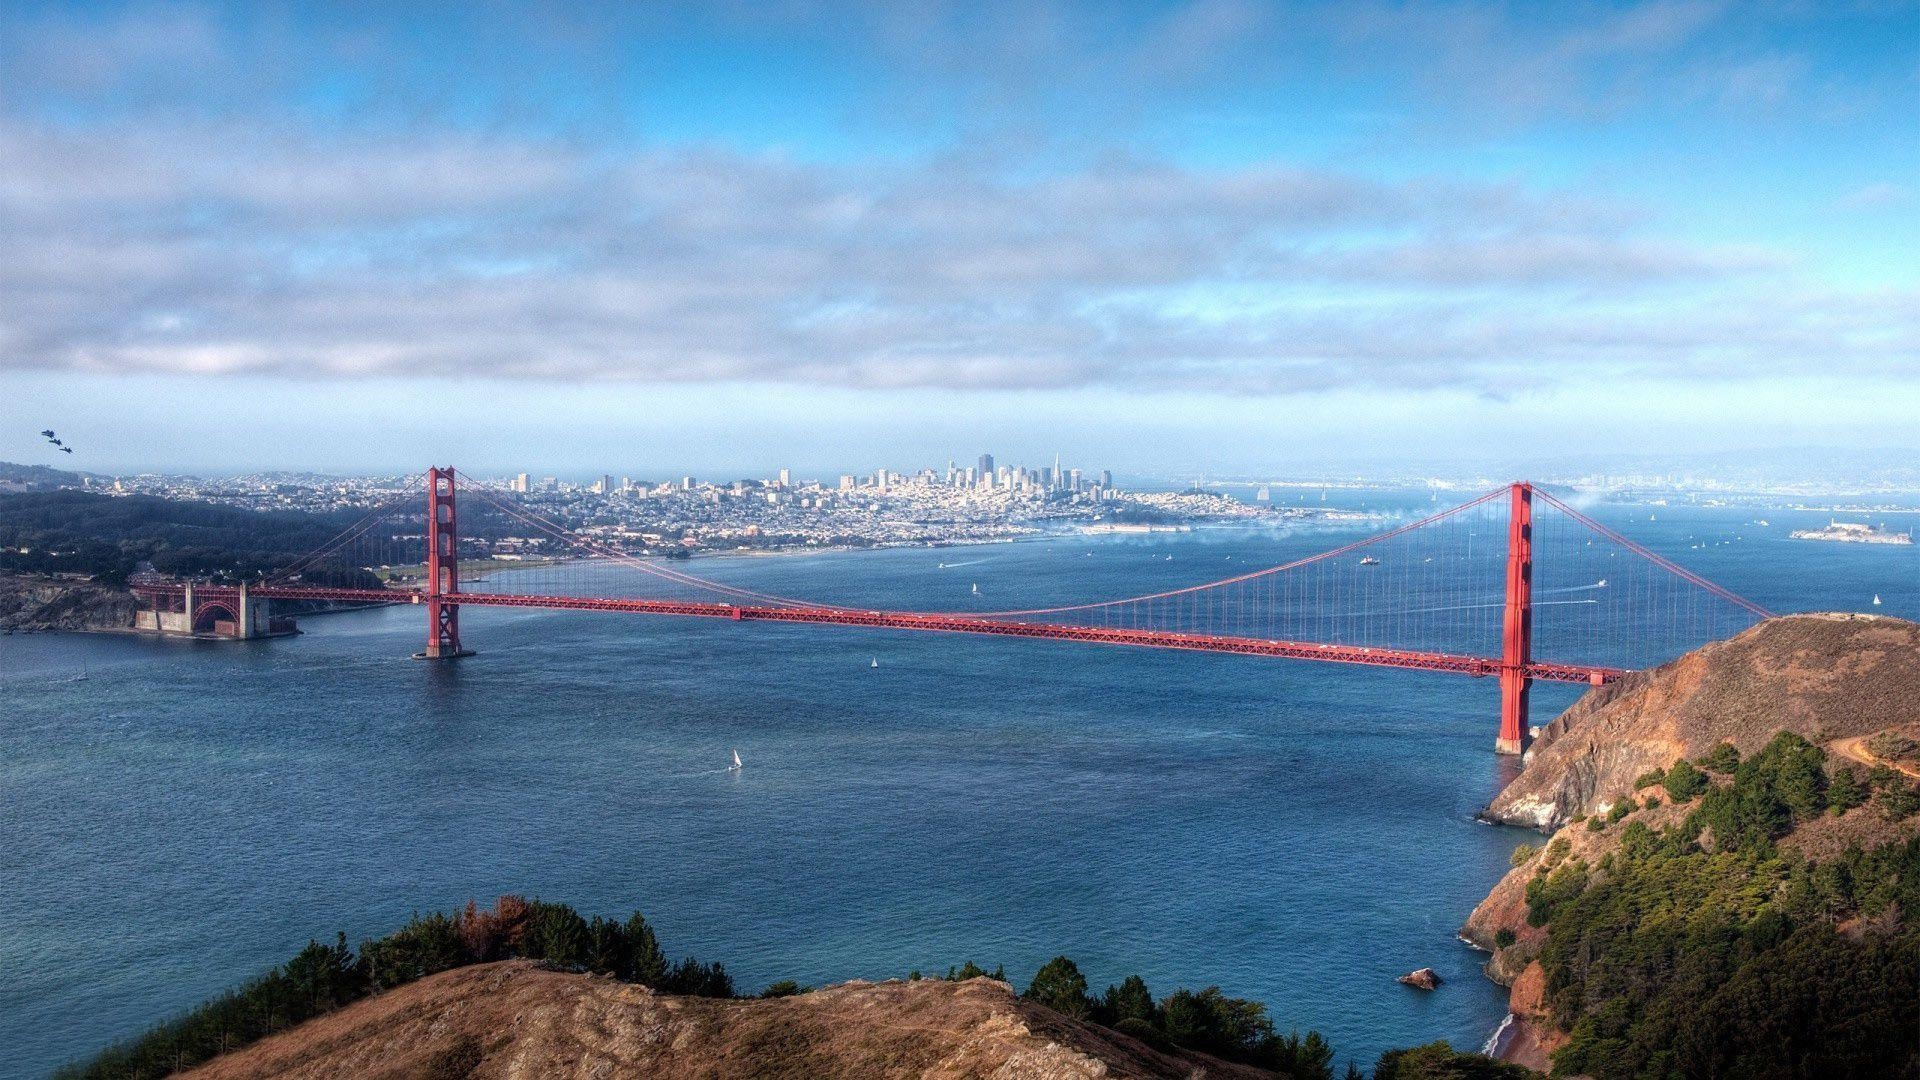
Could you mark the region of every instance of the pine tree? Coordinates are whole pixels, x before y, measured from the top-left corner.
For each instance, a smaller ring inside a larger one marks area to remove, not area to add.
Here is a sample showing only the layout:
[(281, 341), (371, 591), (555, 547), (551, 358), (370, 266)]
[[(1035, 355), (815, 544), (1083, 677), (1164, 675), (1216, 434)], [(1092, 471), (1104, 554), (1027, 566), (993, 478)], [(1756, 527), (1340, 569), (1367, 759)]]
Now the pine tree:
[(1038, 971), (1024, 996), (1065, 1015), (1080, 1018), (1086, 1017), (1090, 1012), (1086, 980), (1072, 960), (1064, 956), (1057, 956)]

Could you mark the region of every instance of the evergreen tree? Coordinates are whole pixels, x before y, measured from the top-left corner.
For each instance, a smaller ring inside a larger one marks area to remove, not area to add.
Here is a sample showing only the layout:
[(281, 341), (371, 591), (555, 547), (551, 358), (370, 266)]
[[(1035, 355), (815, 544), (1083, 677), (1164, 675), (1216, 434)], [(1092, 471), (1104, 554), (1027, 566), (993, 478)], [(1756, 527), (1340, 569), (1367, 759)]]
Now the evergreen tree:
[(1087, 982), (1073, 961), (1064, 956), (1057, 956), (1039, 969), (1024, 996), (1065, 1015), (1078, 1018), (1085, 1018), (1091, 1010), (1087, 994)]
[(588, 925), (585, 967), (597, 974), (625, 977), (632, 965), (627, 935), (620, 923), (596, 915)]
[(1723, 741), (1714, 746), (1708, 753), (1699, 759), (1699, 766), (1724, 774), (1732, 774), (1741, 762), (1740, 754), (1731, 742)]
[(1706, 789), (1709, 785), (1708, 778), (1691, 764), (1683, 759), (1674, 764), (1666, 773), (1662, 781), (1662, 785), (1670, 800), (1676, 803), (1688, 801)]
[(1867, 789), (1854, 775), (1851, 771), (1843, 768), (1836, 771), (1829, 781), (1827, 792), (1828, 805), (1834, 814), (1841, 814), (1866, 802), (1869, 794)]
[(1143, 979), (1138, 975), (1130, 975), (1118, 986), (1108, 986), (1104, 1000), (1104, 1022), (1112, 1025), (1128, 1019), (1136, 1019), (1151, 1023), (1155, 1014), (1154, 1001)]
[(620, 978), (653, 988), (659, 988), (667, 977), (668, 963), (651, 926), (640, 912), (635, 911), (627, 921), (624, 934), (627, 941), (628, 963)]

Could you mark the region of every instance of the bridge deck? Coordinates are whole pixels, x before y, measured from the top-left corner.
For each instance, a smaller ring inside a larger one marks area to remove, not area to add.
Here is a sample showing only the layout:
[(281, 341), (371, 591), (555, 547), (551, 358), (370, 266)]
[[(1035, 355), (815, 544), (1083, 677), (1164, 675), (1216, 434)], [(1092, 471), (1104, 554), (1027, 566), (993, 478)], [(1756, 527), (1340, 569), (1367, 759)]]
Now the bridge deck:
[[(943, 613), (921, 613), (804, 606), (784, 607), (632, 599), (471, 593), (444, 594), (441, 601), (461, 605), (595, 611), (961, 633), (1263, 656), (1496, 677), (1502, 667), (1496, 658), (1323, 643), (1002, 620)], [(264, 585), (249, 588), (249, 595), (260, 598), (365, 603), (425, 603), (424, 591)], [(1525, 675), (1534, 680), (1599, 685), (1627, 674), (1616, 668), (1534, 661), (1525, 666)], [(237, 588), (196, 585), (195, 596), (210, 599), (238, 597)], [(151, 596), (179, 596), (185, 591), (181, 585), (140, 585), (134, 591)]]

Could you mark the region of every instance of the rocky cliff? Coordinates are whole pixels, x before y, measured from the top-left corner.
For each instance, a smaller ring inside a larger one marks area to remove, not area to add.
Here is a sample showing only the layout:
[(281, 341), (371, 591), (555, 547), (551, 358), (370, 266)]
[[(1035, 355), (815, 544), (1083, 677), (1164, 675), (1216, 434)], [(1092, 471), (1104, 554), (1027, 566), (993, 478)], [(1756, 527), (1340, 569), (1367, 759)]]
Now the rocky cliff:
[(1920, 625), (1888, 617), (1857, 615), (1801, 615), (1772, 619), (1732, 639), (1708, 645), (1659, 668), (1635, 674), (1589, 694), (1546, 727), (1528, 757), (1525, 771), (1487, 807), (1487, 818), (1550, 832), (1577, 816), (1604, 811), (1612, 801), (1631, 791), (1634, 778), (1684, 757), (1698, 757), (1720, 741), (1731, 741), (1743, 755), (1759, 750), (1778, 730), (1790, 730), (1819, 745), (1920, 720)]
[(0, 629), (29, 631), (122, 629), (130, 626), (138, 599), (127, 590), (34, 575), (0, 574)]
[(884, 1078), (901, 1077), (1095, 1078), (1265, 1077), (1271, 1074), (1186, 1052), (1162, 1053), (1106, 1028), (1070, 1019), (1015, 996), (1007, 985), (993, 980), (853, 982), (787, 998), (730, 1000), (669, 996), (605, 978), (551, 971), (524, 960), (453, 969), (352, 1005), (183, 1074), (197, 1080), (460, 1077), (706, 1078), (723, 1076)]
[[(1635, 779), (1683, 758), (1696, 759), (1724, 740), (1746, 757), (1758, 751), (1782, 730), (1795, 732), (1853, 767), (1880, 764), (1869, 749), (1874, 733), (1909, 731), (1920, 718), (1920, 625), (1892, 618), (1848, 615), (1810, 615), (1779, 618), (1588, 695), (1550, 725), (1528, 758), (1525, 770), (1490, 806), (1484, 816), (1553, 833), (1552, 840), (1521, 859), (1469, 916), (1461, 936), (1492, 953), (1485, 970), (1489, 977), (1511, 987), (1511, 1021), (1502, 1058), (1544, 1071), (1552, 1067), (1548, 1055), (1567, 1040), (1546, 1015), (1544, 978), (1536, 957), (1549, 929), (1528, 925), (1526, 887), (1537, 874), (1565, 862), (1597, 867), (1619, 846), (1626, 826), (1560, 828), (1578, 817), (1602, 814), (1632, 794)], [(1920, 834), (1920, 816), (1892, 823), (1867, 806), (1803, 823), (1779, 841), (1815, 860)], [(1656, 832), (1683, 821), (1691, 808), (1663, 803), (1635, 809), (1620, 821), (1642, 823)]]

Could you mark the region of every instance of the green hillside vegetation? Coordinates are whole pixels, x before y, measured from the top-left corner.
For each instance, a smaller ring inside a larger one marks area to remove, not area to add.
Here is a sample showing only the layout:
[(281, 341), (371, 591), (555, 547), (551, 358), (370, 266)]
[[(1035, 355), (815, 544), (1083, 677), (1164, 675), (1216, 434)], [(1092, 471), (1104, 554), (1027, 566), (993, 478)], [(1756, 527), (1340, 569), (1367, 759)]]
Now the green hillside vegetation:
[[(321, 515), (287, 511), (256, 511), (203, 502), (144, 496), (110, 496), (74, 491), (0, 494), (0, 571), (85, 574), (107, 583), (123, 582), (141, 561), (150, 561), (159, 572), (185, 576), (250, 577), (282, 566), (326, 543), (360, 515), (352, 513)], [(306, 579), (328, 584), (380, 587), (377, 578), (355, 568), (315, 567)]]
[(1684, 761), (1640, 786), (1662, 784), (1678, 803), (1697, 799), (1683, 822), (1656, 832), (1637, 820), (1626, 823), (1617, 849), (1590, 867), (1578, 859), (1546, 859), (1527, 889), (1530, 923), (1549, 927), (1538, 957), (1546, 976), (1547, 1006), (1571, 1040), (1554, 1055), (1555, 1073), (1608, 1079), (1713, 1077), (1794, 1078), (1915, 1076), (1920, 1072), (1920, 931), (1907, 914), (1920, 910), (1920, 839), (1890, 843), (1817, 862), (1775, 843), (1797, 825), (1871, 802), (1866, 812), (1894, 822), (1920, 811), (1920, 791), (1892, 770), (1876, 769), (1863, 781), (1841, 768), (1829, 775), (1824, 751), (1784, 731), (1747, 762), (1717, 749), (1702, 765), (1731, 779), (1710, 785), (1703, 771)]

